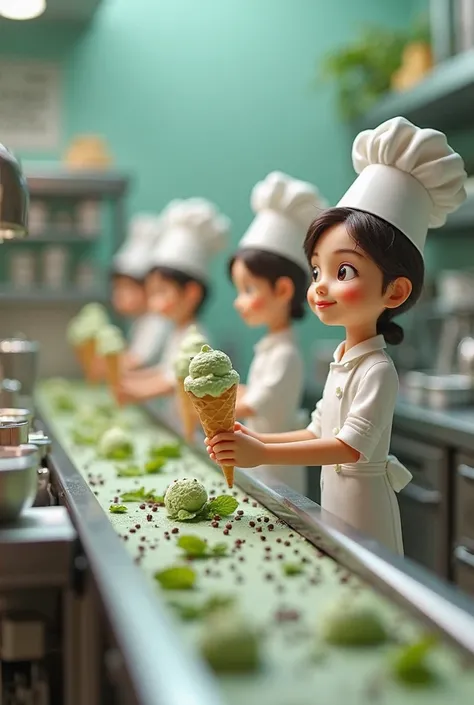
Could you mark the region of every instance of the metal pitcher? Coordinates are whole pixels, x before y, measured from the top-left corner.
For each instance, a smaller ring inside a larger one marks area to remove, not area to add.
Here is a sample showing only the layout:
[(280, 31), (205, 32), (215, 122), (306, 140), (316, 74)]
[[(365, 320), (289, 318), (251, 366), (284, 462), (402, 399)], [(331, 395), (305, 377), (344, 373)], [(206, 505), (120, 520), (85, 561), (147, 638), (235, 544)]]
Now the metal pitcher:
[(21, 393), (19, 397), (19, 402), (25, 407), (29, 409), (33, 409), (33, 400), (34, 392), (38, 376), (38, 368), (39, 346), (38, 342), (17, 338), (0, 340), (0, 375), (2, 379), (8, 378), (9, 379), (18, 380), (21, 385)]

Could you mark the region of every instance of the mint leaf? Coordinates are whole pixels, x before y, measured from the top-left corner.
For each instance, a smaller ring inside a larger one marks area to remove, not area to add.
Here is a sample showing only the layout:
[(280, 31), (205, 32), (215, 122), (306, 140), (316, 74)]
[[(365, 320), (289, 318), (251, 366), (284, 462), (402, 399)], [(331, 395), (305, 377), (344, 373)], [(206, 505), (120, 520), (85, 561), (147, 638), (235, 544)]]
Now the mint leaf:
[(146, 500), (146, 492), (144, 486), (139, 489), (123, 493), (121, 496), (122, 501), (127, 502), (141, 502)]
[(207, 551), (207, 543), (203, 540), (196, 536), (190, 535), (183, 535), (177, 540), (177, 545), (184, 550), (187, 556), (195, 558), (204, 556)]
[(128, 510), (126, 506), (117, 504), (111, 504), (109, 508), (109, 512), (112, 513), (122, 514), (127, 513)]
[(203, 618), (215, 611), (224, 607), (230, 606), (235, 600), (235, 598), (228, 596), (212, 596), (206, 601), (200, 605), (171, 601), (167, 604), (176, 610), (180, 618), (184, 621), (195, 621)]
[(133, 465), (128, 465), (130, 466), (117, 467), (117, 477), (137, 477), (143, 475), (143, 472), (140, 467)]
[(226, 555), (228, 550), (228, 548), (227, 544), (223, 543), (216, 543), (210, 550), (211, 555), (215, 557), (221, 557)]
[(189, 604), (183, 604), (176, 602), (169, 602), (168, 604), (177, 612), (180, 618), (184, 621), (194, 621), (204, 616), (203, 612), (201, 607)]
[(187, 566), (183, 566), (181, 567), (171, 567), (155, 573), (154, 577), (160, 584), (163, 589), (170, 590), (188, 590), (194, 587), (196, 579), (196, 574), (194, 570)]
[(107, 459), (112, 460), (125, 460), (131, 458), (133, 455), (133, 447), (130, 443), (121, 447), (109, 451), (103, 456)]
[(156, 504), (164, 505), (164, 497), (159, 495), (155, 495), (154, 492), (154, 491), (147, 492), (144, 498), (146, 502), (152, 502)]
[(233, 497), (229, 495), (220, 495), (208, 503), (208, 507), (209, 513), (216, 514), (223, 516), (228, 516), (232, 514), (236, 509), (239, 505), (239, 502)]
[(295, 576), (301, 574), (303, 571), (303, 567), (298, 564), (294, 564), (288, 563), (283, 565), (283, 569), (284, 573), (288, 576)]
[(436, 644), (436, 637), (428, 636), (416, 642), (408, 645), (399, 650), (395, 657), (393, 665), (393, 671), (395, 678), (407, 685), (419, 687), (425, 686), (431, 684), (436, 678), (435, 673), (427, 662), (427, 657)]
[(175, 443), (170, 443), (159, 445), (149, 447), (149, 457), (152, 458), (161, 457), (159, 458), (168, 459), (177, 458), (181, 457), (181, 444), (177, 442)]
[(175, 518), (179, 521), (187, 521), (195, 518), (196, 517), (196, 513), (185, 511), (187, 510), (179, 510)]
[(145, 463), (145, 474), (157, 474), (161, 472), (163, 468), (167, 461), (165, 457), (157, 456), (151, 459)]

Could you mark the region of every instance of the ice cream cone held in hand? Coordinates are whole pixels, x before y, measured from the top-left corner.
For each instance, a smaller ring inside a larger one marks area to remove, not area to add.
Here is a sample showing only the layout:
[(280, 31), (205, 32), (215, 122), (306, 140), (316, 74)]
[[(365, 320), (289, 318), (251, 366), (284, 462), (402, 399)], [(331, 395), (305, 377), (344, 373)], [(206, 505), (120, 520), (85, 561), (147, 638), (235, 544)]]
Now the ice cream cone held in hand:
[(126, 346), (124, 337), (121, 330), (117, 327), (112, 325), (107, 325), (99, 331), (96, 342), (97, 348), (97, 354), (105, 360), (106, 370), (106, 378), (110, 391), (118, 405), (122, 404), (121, 396), (119, 391), (121, 378), (121, 364), (124, 351)]
[(194, 356), (200, 353), (202, 348), (206, 344), (206, 340), (195, 325), (189, 327), (190, 328), (180, 347), (175, 363), (175, 368), (177, 383), (176, 391), (183, 432), (185, 439), (188, 443), (192, 443), (199, 420), (195, 409), (190, 397), (186, 392), (184, 386), (185, 378), (188, 376), (190, 363)]
[[(230, 358), (224, 353), (204, 345), (200, 353), (193, 358), (189, 365), (189, 373), (184, 382), (185, 391), (189, 396), (197, 413), (206, 436), (210, 438), (221, 432), (233, 432), (235, 424), (235, 410), (237, 390), (240, 379), (239, 375), (233, 368)], [(234, 466), (221, 466), (229, 488), (233, 487), (234, 475)]]
[(96, 335), (101, 328), (108, 323), (108, 317), (105, 308), (99, 304), (92, 303), (84, 306), (81, 310), (71, 321), (67, 330), (67, 337), (69, 342), (74, 349), (76, 355), (83, 372), (85, 378), (88, 383), (95, 383), (97, 379), (94, 373), (95, 369), (96, 349)]

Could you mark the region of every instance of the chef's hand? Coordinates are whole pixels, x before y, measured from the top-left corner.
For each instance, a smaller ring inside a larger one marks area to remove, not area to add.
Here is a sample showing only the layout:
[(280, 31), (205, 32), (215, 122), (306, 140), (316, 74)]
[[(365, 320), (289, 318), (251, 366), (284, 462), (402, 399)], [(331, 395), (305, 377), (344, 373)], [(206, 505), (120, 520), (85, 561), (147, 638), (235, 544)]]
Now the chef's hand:
[(118, 389), (118, 393), (123, 404), (130, 404), (142, 402), (150, 398), (150, 383), (149, 379), (139, 379), (127, 376), (121, 380)]
[(210, 458), (220, 465), (230, 465), (244, 468), (255, 467), (264, 464), (266, 455), (265, 450), (265, 445), (255, 437), (245, 432), (249, 429), (240, 429), (230, 433), (220, 433), (210, 439), (205, 438), (206, 448)]

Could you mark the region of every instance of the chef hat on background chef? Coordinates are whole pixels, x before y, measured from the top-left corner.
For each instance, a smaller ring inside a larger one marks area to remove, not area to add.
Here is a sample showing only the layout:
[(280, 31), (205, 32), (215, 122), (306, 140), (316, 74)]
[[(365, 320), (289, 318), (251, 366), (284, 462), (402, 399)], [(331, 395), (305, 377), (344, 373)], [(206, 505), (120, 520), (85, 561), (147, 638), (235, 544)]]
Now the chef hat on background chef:
[(167, 267), (183, 273), (204, 283), (209, 279), (209, 274), (212, 257), (224, 246), (230, 226), (230, 221), (218, 211), (215, 205), (205, 199), (197, 198), (173, 201), (162, 215), (162, 229), (159, 237), (148, 261), (148, 269), (155, 267)]
[(239, 249), (256, 249), (277, 254), (297, 264), (306, 272), (307, 262), (303, 248), (304, 239), (311, 223), (318, 215), (321, 210), (327, 207), (327, 203), (312, 184), (295, 179), (281, 172), (272, 172), (254, 187), (251, 196), (251, 205), (256, 216), (239, 243)]
[(415, 246), (422, 255), (428, 229), (442, 226), (446, 221), (447, 215), (457, 209), (467, 196), (464, 187), (466, 175), (462, 158), (448, 145), (446, 135), (436, 130), (418, 128), (403, 117), (396, 117), (385, 122), (374, 129), (361, 132), (354, 141), (352, 155), (354, 167), (359, 176), (336, 206), (356, 209), (376, 215), (399, 229)]
[(113, 258), (113, 273), (120, 275), (129, 276), (135, 279), (140, 280), (144, 278), (149, 269), (150, 254), (160, 233), (161, 227), (161, 216), (149, 213), (138, 213), (130, 221), (127, 238)]

